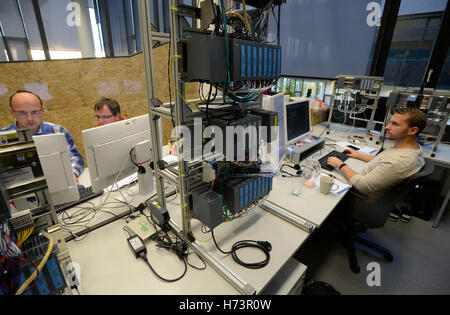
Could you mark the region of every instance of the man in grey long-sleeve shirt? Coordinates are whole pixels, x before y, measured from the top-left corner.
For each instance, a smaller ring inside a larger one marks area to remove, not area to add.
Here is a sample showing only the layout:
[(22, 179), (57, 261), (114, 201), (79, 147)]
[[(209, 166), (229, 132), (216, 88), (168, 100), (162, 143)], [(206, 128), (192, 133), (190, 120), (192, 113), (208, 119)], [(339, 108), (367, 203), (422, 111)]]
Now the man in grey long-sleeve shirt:
[(358, 159), (369, 163), (360, 173), (354, 171), (338, 158), (332, 157), (328, 158), (328, 164), (339, 169), (356, 190), (370, 198), (376, 198), (390, 188), (416, 173), (422, 168), (425, 163), (422, 147), (417, 142), (417, 137), (426, 126), (426, 118), (424, 113), (418, 109), (412, 108), (397, 109), (386, 127), (386, 138), (394, 141), (394, 145), (392, 149), (384, 151), (377, 156), (362, 155), (356, 151), (349, 149), (349, 157)]

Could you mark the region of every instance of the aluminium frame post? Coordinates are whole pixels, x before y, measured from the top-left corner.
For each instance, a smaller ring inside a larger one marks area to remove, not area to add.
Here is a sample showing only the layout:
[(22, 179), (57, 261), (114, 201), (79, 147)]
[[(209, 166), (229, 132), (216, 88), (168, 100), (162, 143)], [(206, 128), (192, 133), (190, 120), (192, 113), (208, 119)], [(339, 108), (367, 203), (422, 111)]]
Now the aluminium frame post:
[[(175, 86), (175, 98), (174, 111), (175, 115), (174, 120), (175, 124), (174, 128), (181, 127), (184, 123), (184, 115), (183, 111), (185, 106), (184, 101), (180, 95), (185, 93), (184, 84), (179, 76), (178, 58), (182, 58), (178, 54), (178, 38), (180, 35), (178, 12), (178, 0), (170, 0), (170, 25), (171, 29), (170, 36), (171, 51), (170, 54), (170, 67), (172, 67), (172, 81)], [(190, 220), (188, 217), (188, 205), (186, 193), (186, 166), (183, 155), (184, 147), (181, 145), (177, 145), (178, 153), (179, 190), (182, 224), (182, 230), (184, 235), (187, 236), (190, 230)], [(178, 144), (182, 143), (182, 139), (179, 139), (179, 135), (177, 132), (177, 138), (176, 140)]]
[(166, 204), (164, 188), (164, 181), (157, 162), (162, 159), (162, 145), (160, 142), (158, 130), (159, 129), (158, 122), (159, 116), (153, 112), (153, 100), (156, 99), (156, 92), (153, 74), (153, 54), (152, 37), (149, 1), (143, 0), (139, 0), (139, 5), (140, 23), (142, 38), (142, 44), (144, 59), (144, 65), (146, 80), (146, 85), (148, 108), (152, 145), (154, 170), (158, 200), (161, 205), (165, 206)]

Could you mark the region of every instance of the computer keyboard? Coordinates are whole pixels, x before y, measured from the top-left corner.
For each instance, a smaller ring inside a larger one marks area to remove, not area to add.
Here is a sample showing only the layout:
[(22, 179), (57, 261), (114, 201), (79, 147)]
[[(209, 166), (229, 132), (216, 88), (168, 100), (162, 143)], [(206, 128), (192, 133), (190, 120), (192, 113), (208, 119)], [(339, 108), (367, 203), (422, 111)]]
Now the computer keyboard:
[(328, 158), (333, 156), (338, 158), (343, 161), (347, 160), (348, 158), (349, 157), (345, 154), (344, 153), (333, 150), (324, 156), (319, 159), (319, 163), (320, 163), (322, 168), (329, 171), (333, 171), (334, 169), (334, 167), (333, 167), (327, 163)]
[(56, 212), (64, 211), (65, 210), (87, 201), (103, 194), (103, 191), (97, 192), (99, 193), (94, 193), (93, 190), (92, 186), (86, 187), (82, 186), (78, 186), (78, 190), (80, 195), (80, 199), (72, 202), (60, 204), (54, 206)]

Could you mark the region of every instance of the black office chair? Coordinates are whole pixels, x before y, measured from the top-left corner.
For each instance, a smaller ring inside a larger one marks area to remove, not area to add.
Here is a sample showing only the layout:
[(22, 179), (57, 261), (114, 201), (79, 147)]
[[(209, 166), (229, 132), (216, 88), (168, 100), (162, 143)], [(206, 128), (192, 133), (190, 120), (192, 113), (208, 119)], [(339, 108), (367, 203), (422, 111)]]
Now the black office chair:
[(382, 253), (387, 261), (392, 261), (393, 257), (390, 251), (370, 241), (361, 238), (358, 234), (364, 232), (368, 229), (382, 228), (383, 227), (396, 203), (404, 198), (407, 193), (423, 180), (432, 174), (434, 170), (433, 162), (429, 159), (425, 157), (425, 164), (419, 172), (399, 183), (376, 200), (369, 200), (362, 198), (353, 192), (349, 199), (345, 204), (345, 209), (348, 219), (344, 233), (344, 244), (347, 250), (350, 268), (353, 272), (358, 273), (361, 271), (357, 261), (356, 252), (354, 243), (357, 242)]

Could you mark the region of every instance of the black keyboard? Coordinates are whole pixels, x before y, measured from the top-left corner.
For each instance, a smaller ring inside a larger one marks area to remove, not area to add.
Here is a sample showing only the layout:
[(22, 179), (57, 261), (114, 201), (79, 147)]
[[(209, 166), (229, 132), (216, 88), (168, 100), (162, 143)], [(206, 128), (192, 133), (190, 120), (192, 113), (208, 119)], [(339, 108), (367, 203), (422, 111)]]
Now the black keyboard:
[(78, 186), (78, 190), (80, 195), (80, 199), (72, 202), (60, 204), (54, 206), (56, 212), (64, 211), (65, 210), (87, 201), (103, 194), (103, 191), (97, 192), (99, 193), (94, 193), (93, 190), (92, 186), (86, 187), (82, 186)]
[(345, 154), (344, 153), (333, 150), (326, 155), (319, 159), (319, 161), (321, 165), (322, 168), (329, 171), (333, 171), (334, 169), (334, 167), (333, 167), (327, 163), (328, 158), (333, 156), (338, 158), (342, 161), (346, 161), (348, 158), (349, 157)]

